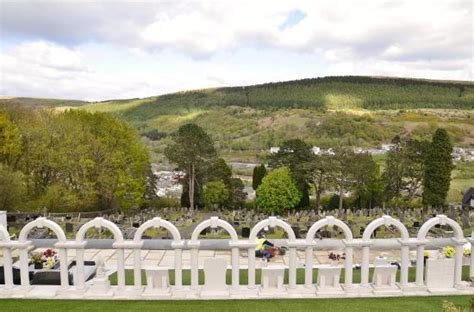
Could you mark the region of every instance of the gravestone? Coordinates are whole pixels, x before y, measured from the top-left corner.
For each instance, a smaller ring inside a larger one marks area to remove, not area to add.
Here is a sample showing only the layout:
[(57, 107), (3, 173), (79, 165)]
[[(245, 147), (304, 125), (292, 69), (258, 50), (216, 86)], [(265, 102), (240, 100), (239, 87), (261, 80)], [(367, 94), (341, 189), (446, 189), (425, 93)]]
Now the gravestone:
[(221, 258), (211, 258), (204, 261), (204, 284), (202, 288), (201, 296), (205, 297), (224, 296), (228, 296), (228, 288), (226, 284), (226, 276), (227, 264), (225, 259)]
[(66, 223), (65, 225), (65, 229), (67, 233), (70, 233), (74, 231), (74, 228), (72, 223)]
[(7, 215), (6, 211), (0, 211), (0, 225), (4, 227), (6, 230), (7, 226)]

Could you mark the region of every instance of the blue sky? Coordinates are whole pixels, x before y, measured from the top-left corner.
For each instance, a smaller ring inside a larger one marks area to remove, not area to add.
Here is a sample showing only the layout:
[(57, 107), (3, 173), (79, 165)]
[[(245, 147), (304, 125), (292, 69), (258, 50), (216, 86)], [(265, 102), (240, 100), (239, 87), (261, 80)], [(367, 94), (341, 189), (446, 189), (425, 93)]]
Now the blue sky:
[(29, 96), (99, 100), (120, 98), (143, 97), (190, 89), (224, 86), (232, 86), (333, 75), (367, 75), (412, 77), (436, 79), (473, 80), (473, 2), (469, 0), (431, 1), (342, 1), (129, 1), (16, 1), (0, 0), (0, 95), (17, 96)]

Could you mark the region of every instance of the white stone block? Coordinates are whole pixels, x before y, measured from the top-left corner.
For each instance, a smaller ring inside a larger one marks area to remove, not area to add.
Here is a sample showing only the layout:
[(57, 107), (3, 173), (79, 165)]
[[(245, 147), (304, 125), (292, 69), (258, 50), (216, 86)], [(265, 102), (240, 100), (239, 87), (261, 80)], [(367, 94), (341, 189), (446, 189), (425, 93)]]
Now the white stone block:
[(442, 259), (428, 259), (426, 263), (425, 272), (425, 276), (426, 286), (429, 288), (441, 288), (445, 289), (454, 287), (454, 273), (455, 261), (453, 258), (449, 259)]
[(227, 264), (225, 259), (219, 258), (209, 258), (204, 261), (204, 273), (205, 283), (204, 281), (203, 291), (223, 291), (227, 290), (226, 280), (226, 276)]
[(283, 290), (284, 274), (285, 266), (268, 266), (266, 267), (262, 267), (261, 271), (261, 275), (262, 291), (268, 291), (276, 290), (280, 291)]
[(318, 269), (317, 284), (319, 289), (329, 288), (333, 288), (338, 287), (341, 285), (339, 283), (341, 270), (342, 268), (341, 266), (323, 265), (321, 265)]

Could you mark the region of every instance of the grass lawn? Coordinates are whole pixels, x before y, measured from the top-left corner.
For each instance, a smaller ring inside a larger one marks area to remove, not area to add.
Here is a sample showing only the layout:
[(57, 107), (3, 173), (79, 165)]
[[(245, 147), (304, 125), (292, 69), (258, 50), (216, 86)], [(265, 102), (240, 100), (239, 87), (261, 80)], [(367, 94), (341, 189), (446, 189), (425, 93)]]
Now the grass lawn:
[[(245, 269), (240, 269), (240, 276), (239, 280), (241, 285), (245, 285), (248, 284), (248, 271)], [(125, 275), (126, 281), (126, 285), (133, 285), (134, 281), (133, 274), (133, 270), (126, 270)], [(297, 284), (304, 284), (305, 273), (303, 269), (297, 269)], [(182, 277), (183, 275), (183, 285), (190, 285), (190, 270), (183, 270)], [(361, 279), (361, 270), (353, 270), (353, 283), (360, 283)], [(416, 271), (415, 267), (409, 267), (409, 282), (415, 282), (416, 276)], [(462, 280), (469, 281), (469, 266), (463, 266), (462, 273)], [(258, 285), (261, 281), (261, 269), (256, 269), (256, 282)], [(111, 285), (117, 285), (117, 275), (115, 273), (110, 276)], [(169, 277), (171, 285), (175, 285), (174, 270), (170, 270), (170, 274)], [(203, 270), (199, 270), (199, 284), (204, 284), (204, 274)], [(231, 283), (231, 270), (227, 270), (226, 275), (226, 281), (229, 286)], [(318, 270), (314, 269), (313, 272), (313, 283), (316, 283)], [(145, 271), (142, 270), (142, 283), (146, 285)], [(344, 269), (342, 269), (341, 274), (340, 282), (344, 284)], [(372, 280), (373, 268), (369, 268), (369, 280)], [(285, 271), (285, 283), (288, 284), (288, 268)], [(397, 281), (399, 281), (399, 275), (400, 271), (398, 269), (397, 274)]]
[(449, 297), (424, 297), (357, 299), (299, 299), (277, 300), (216, 300), (198, 301), (194, 300), (178, 301), (95, 301), (89, 300), (85, 301), (65, 300), (16, 300), (12, 299), (0, 300), (0, 311), (13, 311), (17, 312), (28, 311), (67, 311), (71, 312), (76, 311), (99, 312), (112, 311), (116, 312), (123, 311), (177, 311), (181, 312), (190, 311), (194, 312), (207, 311), (294, 311), (325, 311), (329, 312), (336, 311), (346, 311), (351, 312), (364, 311), (401, 311), (406, 312), (415, 311), (419, 312), (428, 311), (442, 311), (442, 301), (448, 300), (460, 307), (468, 307), (470, 296), (451, 296)]

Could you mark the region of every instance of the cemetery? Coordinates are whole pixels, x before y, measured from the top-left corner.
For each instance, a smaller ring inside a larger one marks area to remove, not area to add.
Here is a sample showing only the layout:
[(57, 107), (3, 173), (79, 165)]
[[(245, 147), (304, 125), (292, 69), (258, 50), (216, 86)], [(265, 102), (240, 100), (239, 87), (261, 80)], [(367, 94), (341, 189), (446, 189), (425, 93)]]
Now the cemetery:
[[(457, 220), (462, 220), (462, 213), (454, 208), (446, 216), (433, 209), (422, 219), (421, 211), (405, 211), (400, 215), (395, 211), (379, 209), (320, 211), (293, 211), (281, 216), (270, 216), (253, 211), (239, 210), (208, 213), (185, 208), (156, 210), (145, 210), (130, 217), (119, 213), (101, 214), (53, 214), (39, 215), (1, 214), (0, 233), (0, 298), (73, 299), (139, 299), (148, 300), (310, 298), (354, 298), (450, 295), (474, 295), (474, 257), (469, 247), (474, 240), (469, 228), (463, 230)], [(282, 255), (276, 255), (268, 262), (256, 257), (257, 238), (264, 232), (267, 239), (288, 251)]]

